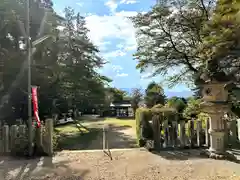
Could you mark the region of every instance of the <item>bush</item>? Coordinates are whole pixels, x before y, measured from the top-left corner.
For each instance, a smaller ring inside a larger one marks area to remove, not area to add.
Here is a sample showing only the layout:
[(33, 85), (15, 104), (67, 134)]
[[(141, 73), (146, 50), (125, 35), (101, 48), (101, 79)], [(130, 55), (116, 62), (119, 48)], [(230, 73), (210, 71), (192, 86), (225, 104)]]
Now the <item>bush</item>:
[[(140, 147), (144, 145), (143, 138), (144, 140), (143, 133), (144, 135), (149, 136), (147, 135), (151, 136), (150, 131), (151, 133), (152, 129), (149, 123), (149, 126), (147, 125), (148, 123), (151, 119), (151, 110), (147, 108), (138, 108), (136, 111), (136, 117), (135, 115), (136, 125), (136, 129), (137, 143)], [(144, 124), (144, 130), (142, 134), (141, 127), (142, 126), (143, 126)]]
[(161, 104), (157, 104), (153, 106), (152, 109), (157, 108), (162, 108), (164, 106)]
[(58, 131), (54, 130), (53, 133), (53, 149), (54, 151), (58, 149), (59, 140), (60, 136)]
[(201, 111), (200, 105), (201, 101), (201, 99), (196, 99), (192, 98), (188, 101), (187, 106), (184, 110), (183, 113), (183, 117), (186, 119), (191, 119), (193, 115), (194, 116), (197, 116)]

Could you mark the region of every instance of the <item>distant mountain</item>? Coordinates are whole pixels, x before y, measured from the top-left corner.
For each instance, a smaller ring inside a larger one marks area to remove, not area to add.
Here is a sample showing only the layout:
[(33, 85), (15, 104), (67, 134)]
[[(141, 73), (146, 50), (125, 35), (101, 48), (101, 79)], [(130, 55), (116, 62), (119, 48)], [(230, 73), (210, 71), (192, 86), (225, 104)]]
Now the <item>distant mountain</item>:
[(171, 91), (166, 91), (165, 94), (167, 97), (171, 97), (175, 96), (182, 97), (186, 98), (192, 96), (193, 94), (193, 92), (189, 91), (183, 91), (179, 92)]
[[(175, 91), (165, 91), (165, 95), (169, 98), (174, 96), (183, 97), (187, 98), (188, 97), (193, 95), (193, 92), (189, 91), (183, 91), (179, 92)], [(132, 90), (131, 88), (119, 88), (124, 91), (125, 91), (129, 94), (131, 94)], [(144, 93), (144, 89), (140, 89), (142, 90), (142, 93)]]

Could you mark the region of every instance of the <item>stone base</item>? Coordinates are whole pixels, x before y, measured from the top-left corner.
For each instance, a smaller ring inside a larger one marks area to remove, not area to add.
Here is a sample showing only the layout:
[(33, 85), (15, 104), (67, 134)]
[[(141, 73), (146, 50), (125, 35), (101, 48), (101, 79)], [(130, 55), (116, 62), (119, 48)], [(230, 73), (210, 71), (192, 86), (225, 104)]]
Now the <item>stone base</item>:
[(223, 160), (221, 159), (226, 159), (226, 158), (225, 154), (220, 154), (212, 152), (209, 152), (209, 158)]
[(204, 155), (205, 155), (210, 158), (218, 160), (226, 160), (233, 161), (237, 161), (236, 155), (235, 157), (233, 154), (227, 152), (221, 153), (212, 152), (208, 150), (205, 151), (201, 154)]

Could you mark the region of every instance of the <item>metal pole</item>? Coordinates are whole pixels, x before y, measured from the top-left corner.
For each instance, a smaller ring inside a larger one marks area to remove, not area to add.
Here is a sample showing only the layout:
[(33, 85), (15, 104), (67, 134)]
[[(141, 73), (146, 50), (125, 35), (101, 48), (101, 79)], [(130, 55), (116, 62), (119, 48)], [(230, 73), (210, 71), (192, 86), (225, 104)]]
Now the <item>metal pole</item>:
[(29, 150), (29, 154), (31, 157), (32, 153), (32, 143), (33, 139), (32, 128), (32, 102), (31, 83), (31, 62), (32, 48), (31, 44), (30, 29), (30, 0), (27, 0), (26, 3), (26, 10), (27, 14), (26, 23), (27, 44), (28, 50), (28, 133), (29, 147), (28, 145)]

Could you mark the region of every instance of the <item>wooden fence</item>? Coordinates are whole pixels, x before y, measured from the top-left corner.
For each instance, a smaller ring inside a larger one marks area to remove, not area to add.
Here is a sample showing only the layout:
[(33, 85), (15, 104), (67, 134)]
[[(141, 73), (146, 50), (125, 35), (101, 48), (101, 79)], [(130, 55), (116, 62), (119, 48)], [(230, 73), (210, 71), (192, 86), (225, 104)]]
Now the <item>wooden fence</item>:
[[(209, 121), (189, 120), (188, 122), (184, 121), (172, 121), (170, 122), (166, 120), (162, 122), (158, 120), (153, 119), (152, 124), (154, 135), (154, 140), (152, 145), (146, 144), (157, 149), (172, 147), (191, 147), (189, 148), (198, 147), (202, 147), (204, 146), (209, 147), (210, 143), (209, 128)], [(225, 142), (226, 146), (233, 146), (240, 143), (240, 119), (234, 119), (225, 123), (226, 127), (225, 138)], [(150, 142), (152, 141), (147, 141)]]
[[(1, 125), (0, 128), (0, 155), (4, 155), (18, 152), (23, 151), (25, 150), (28, 144), (28, 128), (24, 125), (11, 125), (13, 126), (5, 125)], [(46, 154), (50, 156), (53, 155), (53, 122), (50, 118), (45, 121), (45, 125), (43, 125), (39, 128), (33, 128), (34, 141), (36, 142), (37, 148), (39, 148), (43, 150)]]

